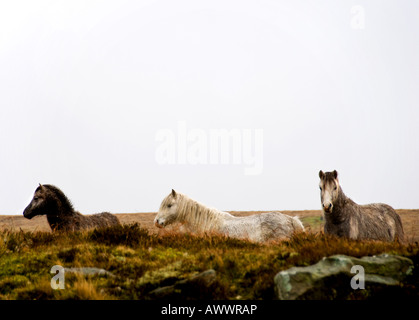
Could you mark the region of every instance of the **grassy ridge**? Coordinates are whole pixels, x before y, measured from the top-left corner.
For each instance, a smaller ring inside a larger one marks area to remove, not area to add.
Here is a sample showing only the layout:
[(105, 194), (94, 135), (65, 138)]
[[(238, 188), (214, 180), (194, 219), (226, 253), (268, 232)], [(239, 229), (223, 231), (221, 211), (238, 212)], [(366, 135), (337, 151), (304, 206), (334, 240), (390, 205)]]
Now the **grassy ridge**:
[[(412, 259), (415, 264), (414, 273), (404, 285), (406, 295), (416, 294), (419, 287), (419, 243), (405, 245), (398, 243), (387, 243), (372, 241), (357, 241), (343, 239), (318, 233), (300, 233), (289, 240), (268, 244), (260, 244), (213, 235), (200, 236), (185, 234), (169, 234), (162, 236), (150, 233), (137, 224), (131, 224), (104, 229), (63, 234), (55, 234), (44, 232), (16, 232), (4, 231), (0, 232), (0, 299), (148, 299), (148, 293), (156, 288), (172, 284), (179, 280), (208, 269), (214, 269), (217, 273), (217, 279), (210, 287), (196, 295), (182, 298), (209, 299), (274, 299), (274, 276), (280, 271), (295, 266), (305, 266), (315, 263), (325, 256), (336, 254), (345, 254), (358, 257), (386, 252), (406, 256)], [(114, 274), (116, 277), (85, 276), (74, 274), (66, 274), (65, 282), (66, 290), (52, 290), (50, 284), (52, 276), (50, 270), (53, 265), (60, 265), (67, 268), (74, 267), (91, 267), (102, 268)]]

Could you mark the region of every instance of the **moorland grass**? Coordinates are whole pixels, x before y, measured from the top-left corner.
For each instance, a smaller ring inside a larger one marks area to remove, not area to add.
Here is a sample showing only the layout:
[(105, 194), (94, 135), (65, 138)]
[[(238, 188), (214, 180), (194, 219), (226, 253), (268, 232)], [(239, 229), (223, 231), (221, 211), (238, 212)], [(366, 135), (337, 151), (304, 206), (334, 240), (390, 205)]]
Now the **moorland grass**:
[[(324, 257), (336, 254), (344, 254), (357, 257), (387, 253), (397, 254), (411, 258), (415, 265), (414, 272), (402, 286), (406, 289), (407, 295), (414, 295), (419, 287), (419, 243), (405, 244), (397, 242), (363, 241), (350, 240), (324, 234), (307, 232), (294, 235), (291, 239), (264, 244), (255, 243), (211, 234), (201, 235), (171, 233), (161, 236), (150, 233), (138, 224), (128, 224), (90, 231), (62, 233), (0, 231), (0, 299), (149, 299), (148, 293), (159, 287), (169, 285), (202, 271), (213, 269), (217, 272), (216, 281), (199, 295), (183, 297), (187, 299), (271, 299), (275, 298), (273, 277), (280, 271), (295, 266), (307, 266), (315, 263)], [(53, 265), (60, 265), (67, 268), (74, 267), (93, 267), (105, 269), (115, 276), (85, 276), (77, 274), (65, 274), (65, 290), (51, 290), (50, 282), (53, 275), (50, 271)]]

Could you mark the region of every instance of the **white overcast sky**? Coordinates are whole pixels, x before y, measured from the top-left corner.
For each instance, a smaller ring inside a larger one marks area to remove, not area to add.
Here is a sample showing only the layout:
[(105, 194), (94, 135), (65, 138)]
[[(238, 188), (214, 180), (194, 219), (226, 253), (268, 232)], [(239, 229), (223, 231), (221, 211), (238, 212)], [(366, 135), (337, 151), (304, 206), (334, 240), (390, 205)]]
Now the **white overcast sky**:
[[(0, 214), (21, 214), (39, 183), (57, 185), (72, 200), (76, 209), (85, 214), (106, 211), (116, 213), (157, 211), (161, 201), (173, 188), (207, 205), (224, 210), (281, 210), (320, 209), (318, 170), (338, 170), (343, 191), (357, 203), (384, 202), (396, 208), (419, 208), (419, 1), (246, 1), (240, 0), (182, 1), (14, 1), (0, 1)], [(161, 165), (156, 160), (156, 133), (167, 128), (176, 134), (179, 123), (185, 123), (188, 130), (201, 130), (208, 134), (213, 129), (263, 130), (263, 172), (258, 175), (244, 175), (245, 164), (183, 164)], [(364, 11), (364, 29), (351, 28), (354, 15), (350, 9), (359, 4)]]

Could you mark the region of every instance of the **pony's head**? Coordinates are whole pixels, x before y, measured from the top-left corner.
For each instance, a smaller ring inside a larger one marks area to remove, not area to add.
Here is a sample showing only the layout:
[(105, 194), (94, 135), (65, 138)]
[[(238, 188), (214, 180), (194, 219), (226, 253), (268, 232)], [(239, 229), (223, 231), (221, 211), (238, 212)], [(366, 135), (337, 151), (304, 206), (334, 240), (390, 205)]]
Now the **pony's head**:
[(319, 172), (320, 181), (319, 186), (321, 194), (321, 202), (323, 210), (327, 213), (332, 213), (333, 209), (333, 206), (339, 195), (339, 188), (338, 173), (335, 169), (333, 172), (328, 172), (324, 173), (321, 169)]
[(175, 222), (178, 221), (178, 214), (179, 202), (181, 195), (177, 193), (172, 188), (172, 192), (167, 196), (166, 196), (162, 202), (158, 212), (154, 220), (154, 223), (157, 227), (162, 228)]
[(34, 216), (43, 215), (47, 215), (51, 213), (57, 214), (63, 210), (73, 210), (72, 204), (60, 189), (52, 185), (43, 185), (39, 184), (30, 203), (25, 209), (23, 213), (24, 217), (31, 220)]
[(46, 187), (40, 184), (39, 184), (29, 205), (25, 208), (23, 213), (24, 217), (28, 219), (32, 219), (34, 216), (47, 214), (45, 208), (46, 210), (48, 200), (46, 199), (48, 198), (47, 194), (48, 192)]

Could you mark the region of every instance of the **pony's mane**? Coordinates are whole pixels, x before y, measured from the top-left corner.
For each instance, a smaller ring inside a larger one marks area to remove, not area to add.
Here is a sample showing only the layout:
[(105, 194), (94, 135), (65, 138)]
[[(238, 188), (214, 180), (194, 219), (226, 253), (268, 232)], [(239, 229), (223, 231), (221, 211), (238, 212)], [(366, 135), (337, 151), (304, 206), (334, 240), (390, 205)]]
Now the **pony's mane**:
[[(41, 186), (47, 189), (52, 193), (54, 194), (56, 198), (60, 201), (63, 207), (68, 209), (72, 211), (74, 211), (74, 208), (72, 203), (62, 191), (57, 187), (53, 185), (46, 184)], [(37, 191), (42, 187), (40, 186), (35, 190)]]
[[(205, 230), (219, 227), (222, 222), (222, 217), (223, 213), (215, 208), (210, 208), (199, 202), (188, 197), (187, 195), (177, 192), (176, 196), (178, 208), (178, 220), (187, 222), (195, 227), (205, 231)], [(172, 193), (163, 201), (163, 205), (169, 204), (173, 198)]]

